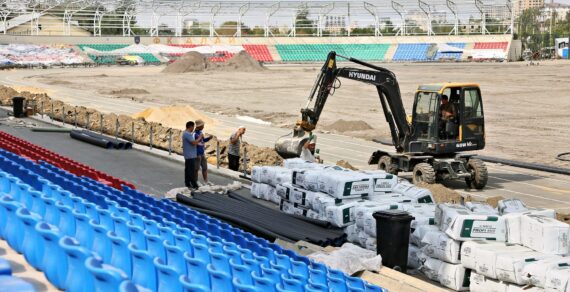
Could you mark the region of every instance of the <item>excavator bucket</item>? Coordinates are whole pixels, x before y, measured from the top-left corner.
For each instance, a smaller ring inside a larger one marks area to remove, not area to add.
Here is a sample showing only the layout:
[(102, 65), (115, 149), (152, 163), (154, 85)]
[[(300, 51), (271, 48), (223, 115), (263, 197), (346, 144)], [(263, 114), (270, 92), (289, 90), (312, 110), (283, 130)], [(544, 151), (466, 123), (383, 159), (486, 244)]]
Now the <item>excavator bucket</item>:
[(297, 132), (297, 133), (293, 132), (289, 134), (282, 136), (278, 138), (275, 144), (275, 149), (280, 156), (286, 159), (289, 158), (299, 157), (302, 151), (303, 145), (310, 139), (309, 136), (304, 134), (307, 132), (301, 131), (301, 133)]

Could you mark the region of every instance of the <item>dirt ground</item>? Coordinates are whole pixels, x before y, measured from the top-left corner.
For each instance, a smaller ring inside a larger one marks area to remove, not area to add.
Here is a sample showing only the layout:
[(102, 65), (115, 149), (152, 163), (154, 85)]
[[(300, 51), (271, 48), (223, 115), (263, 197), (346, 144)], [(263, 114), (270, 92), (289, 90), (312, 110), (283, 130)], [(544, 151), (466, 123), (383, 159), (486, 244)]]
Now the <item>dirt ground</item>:
[[(387, 63), (381, 65), (395, 72), (398, 79), (407, 112), (411, 113), (414, 92), (419, 84), (442, 82), (479, 82), (483, 93), (486, 124), (486, 148), (481, 154), (568, 167), (570, 163), (557, 161), (554, 157), (557, 153), (570, 151), (570, 99), (567, 94), (570, 90), (570, 76), (567, 72), (568, 61), (548, 61), (536, 66), (529, 66), (525, 63), (460, 63), (438, 64), (405, 64)], [(51, 89), (72, 88), (119, 98), (130, 98), (141, 102), (150, 101), (168, 104), (188, 104), (199, 110), (234, 115), (246, 115), (272, 122), (275, 126), (291, 126), (298, 118), (299, 109), (304, 105), (320, 66), (275, 66), (261, 72), (194, 72), (179, 74), (162, 74), (163, 67), (120, 67), (96, 68), (80, 72), (76, 69), (55, 73), (51, 71), (35, 71), (31, 78), (46, 85)], [(339, 120), (366, 122), (372, 129), (356, 131), (343, 131), (343, 134), (368, 139), (388, 137), (389, 133), (375, 88), (356, 82), (341, 79), (342, 84), (329, 99), (319, 122), (323, 129)]]

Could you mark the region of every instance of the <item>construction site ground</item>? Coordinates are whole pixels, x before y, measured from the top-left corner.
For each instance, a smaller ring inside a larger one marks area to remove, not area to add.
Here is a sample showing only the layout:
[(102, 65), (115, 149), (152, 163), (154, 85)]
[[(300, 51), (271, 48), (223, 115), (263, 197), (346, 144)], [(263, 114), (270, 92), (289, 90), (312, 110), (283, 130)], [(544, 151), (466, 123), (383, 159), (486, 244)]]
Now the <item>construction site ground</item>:
[[(244, 125), (249, 129), (243, 139), (255, 145), (271, 147), (279, 136), (287, 134), (298, 116), (299, 110), (304, 105), (320, 65), (273, 65), (260, 72), (226, 72), (222, 71), (162, 74), (163, 66), (131, 67), (111, 67), (5, 71), (0, 75), (0, 83), (22, 89), (45, 91), (53, 98), (73, 105), (90, 107), (104, 112), (130, 115), (141, 112), (150, 107), (160, 107), (174, 104), (191, 106), (215, 121), (206, 127), (206, 131), (225, 139), (237, 126)], [(565, 74), (568, 63), (564, 61), (552, 61), (533, 66), (522, 63), (380, 64), (397, 73), (406, 109), (410, 114), (415, 90), (419, 84), (442, 82), (475, 82), (481, 85), (485, 110), (487, 147), (479, 154), (570, 168), (570, 163), (555, 160), (555, 154), (569, 151), (570, 133), (569, 123), (570, 101), (564, 95), (570, 88), (569, 76)], [(391, 148), (371, 141), (372, 138), (388, 138), (388, 128), (380, 106), (375, 88), (342, 79), (341, 87), (329, 98), (318, 127), (328, 131), (318, 135), (318, 147), (325, 162), (344, 160), (359, 168), (370, 168), (366, 162), (374, 150)], [(465, 189), (465, 184), (459, 181), (445, 184), (463, 194), (468, 194), (478, 199), (496, 196), (520, 198), (532, 206), (554, 208), (564, 212), (570, 211), (570, 183), (567, 176), (492, 164), (488, 164), (490, 174), (489, 185), (482, 191)], [(340, 119), (348, 121), (359, 129), (348, 131)]]

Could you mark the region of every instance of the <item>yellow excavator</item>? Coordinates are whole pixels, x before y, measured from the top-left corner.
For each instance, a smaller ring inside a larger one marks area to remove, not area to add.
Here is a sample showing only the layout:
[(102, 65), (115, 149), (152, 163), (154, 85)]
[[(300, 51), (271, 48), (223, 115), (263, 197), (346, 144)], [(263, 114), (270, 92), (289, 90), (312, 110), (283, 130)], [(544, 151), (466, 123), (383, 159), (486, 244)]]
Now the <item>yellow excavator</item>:
[[(488, 177), (487, 169), (483, 161), (477, 158), (476, 154), (464, 152), (483, 149), (485, 145), (485, 135), (483, 105), (479, 85), (474, 83), (445, 83), (420, 85), (416, 91), (411, 120), (406, 114), (395, 74), (389, 70), (360, 60), (330, 52), (310, 93), (307, 104), (301, 111), (301, 119), (294, 128), (292, 133), (281, 137), (276, 141), (275, 149), (284, 158), (299, 157), (304, 145), (315, 128), (329, 95), (338, 88), (337, 78), (344, 78), (362, 82), (375, 86), (378, 92), (381, 106), (390, 130), (392, 141), (395, 151), (378, 150), (373, 153), (367, 163), (393, 174), (400, 172), (412, 172), (413, 183), (421, 182), (432, 183), (455, 179), (464, 179), (470, 188), (481, 189), (485, 187)], [(365, 68), (337, 67), (337, 57), (359, 65)], [(451, 110), (452, 114), (447, 115), (443, 112)]]

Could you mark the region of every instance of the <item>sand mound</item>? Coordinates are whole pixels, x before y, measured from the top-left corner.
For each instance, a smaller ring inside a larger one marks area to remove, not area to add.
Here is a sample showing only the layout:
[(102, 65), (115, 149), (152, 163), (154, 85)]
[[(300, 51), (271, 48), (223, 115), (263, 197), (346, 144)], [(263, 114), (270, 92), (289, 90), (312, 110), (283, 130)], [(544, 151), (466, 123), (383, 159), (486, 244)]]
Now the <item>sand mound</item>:
[(236, 71), (245, 71), (250, 72), (261, 71), (265, 69), (259, 62), (254, 59), (245, 51), (241, 51), (226, 62), (223, 67), (227, 69), (232, 69)]
[(359, 170), (353, 166), (347, 161), (343, 160), (340, 160), (336, 162), (336, 165), (347, 169), (354, 170)]
[(135, 94), (149, 94), (149, 92), (148, 91), (144, 89), (132, 88), (123, 88), (125, 89), (112, 90), (108, 92), (109, 94), (116, 95)]
[(195, 72), (199, 72), (204, 71), (207, 67), (208, 62), (207, 58), (203, 55), (197, 52), (188, 52), (173, 63), (168, 65), (162, 72), (165, 73), (178, 73)]
[(324, 130), (337, 132), (360, 131), (373, 129), (370, 125), (365, 122), (360, 120), (356, 121), (346, 121), (342, 119), (340, 119), (333, 123), (323, 127)]
[(436, 203), (455, 203), (459, 204), (463, 201), (472, 201), (472, 198), (470, 196), (464, 197), (456, 191), (446, 187), (440, 184), (433, 184), (421, 183), (416, 186), (423, 188), (429, 189), (431, 191)]
[(154, 122), (162, 124), (164, 126), (176, 129), (184, 130), (187, 121), (194, 121), (201, 118), (206, 124), (207, 127), (216, 123), (214, 120), (201, 113), (190, 106), (166, 106), (168, 107), (153, 108), (149, 108), (139, 113), (132, 115), (132, 118), (139, 119), (143, 119), (148, 122)]
[(485, 202), (492, 206), (492, 207), (496, 208), (498, 205), (498, 201), (505, 199), (504, 197), (500, 196), (493, 196), (495, 197), (490, 197), (485, 200)]

